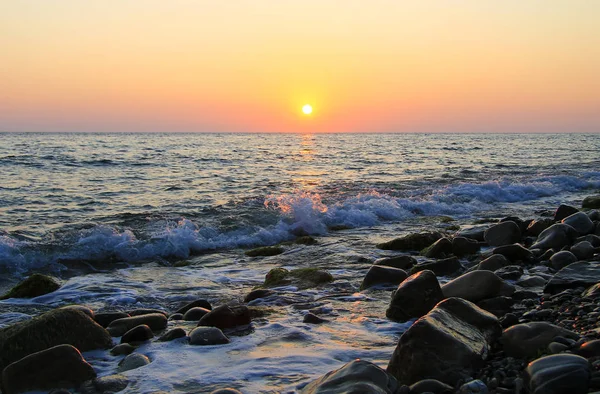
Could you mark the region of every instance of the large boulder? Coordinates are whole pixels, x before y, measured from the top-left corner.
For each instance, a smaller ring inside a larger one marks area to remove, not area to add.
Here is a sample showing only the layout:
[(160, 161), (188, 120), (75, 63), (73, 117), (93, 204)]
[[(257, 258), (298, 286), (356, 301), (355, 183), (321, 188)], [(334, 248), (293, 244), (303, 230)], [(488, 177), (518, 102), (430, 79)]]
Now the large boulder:
[(485, 231), (484, 236), (484, 240), (491, 246), (499, 246), (516, 243), (520, 240), (521, 236), (521, 231), (519, 227), (515, 222), (511, 221), (506, 221), (494, 225)]
[(115, 320), (110, 323), (107, 329), (111, 335), (117, 337), (121, 336), (131, 329), (140, 325), (146, 325), (154, 331), (159, 331), (167, 327), (168, 319), (163, 313), (153, 313), (152, 314), (142, 315), (129, 317)]
[(417, 260), (413, 257), (409, 255), (402, 255), (398, 256), (391, 257), (378, 259), (372, 264), (380, 266), (386, 266), (406, 270), (417, 264)]
[(231, 329), (239, 326), (251, 324), (251, 313), (247, 306), (243, 305), (223, 305), (214, 309), (210, 312), (202, 317), (198, 323), (198, 326), (209, 326), (216, 327), (222, 330)]
[(484, 299), (495, 297), (499, 295), (505, 295), (510, 293), (509, 285), (494, 273), (486, 270), (475, 270), (462, 275), (449, 282), (442, 286), (442, 292), (445, 298), (454, 297), (458, 297), (473, 302), (478, 302)]
[(361, 285), (360, 290), (363, 290), (374, 286), (381, 285), (394, 285), (396, 286), (406, 279), (408, 275), (404, 270), (385, 266), (373, 265), (368, 271)]
[(543, 218), (541, 219), (533, 220), (528, 226), (525, 233), (527, 235), (533, 236), (537, 237), (543, 231), (549, 227), (554, 224), (555, 220), (548, 218)]
[(0, 330), (0, 370), (12, 363), (30, 354), (63, 344), (69, 344), (82, 351), (87, 351), (97, 349), (107, 349), (113, 346), (112, 339), (108, 332), (80, 310), (66, 308), (53, 310), (42, 315), (26, 321), (20, 322)]
[(40, 274), (33, 274), (16, 285), (4, 295), (0, 296), (0, 300), (12, 298), (32, 298), (46, 294), (57, 290), (60, 288), (60, 284), (54, 279), (48, 276)]
[(588, 262), (579, 262), (573, 263), (559, 270), (546, 285), (544, 291), (546, 293), (554, 294), (567, 289), (579, 287), (588, 287), (600, 282), (600, 261), (592, 261)]
[(406, 251), (417, 250), (419, 251), (427, 247), (435, 242), (442, 237), (442, 234), (435, 232), (424, 232), (422, 233), (414, 233), (386, 242), (378, 244), (376, 248), (387, 250), (397, 250)]
[(361, 394), (365, 393), (374, 394), (393, 394), (397, 393), (400, 387), (396, 379), (384, 370), (373, 364), (367, 361), (355, 360), (346, 364), (342, 367), (326, 374), (322, 377), (310, 383), (302, 389), (301, 394)]
[(555, 222), (559, 222), (563, 220), (565, 218), (569, 216), (578, 212), (580, 211), (576, 208), (565, 204), (561, 204), (557, 209), (555, 212), (554, 216), (554, 220)]
[(586, 394), (590, 383), (591, 369), (589, 363), (585, 358), (571, 354), (558, 354), (540, 358), (530, 363), (525, 371), (525, 384), (530, 394)]
[(546, 322), (529, 322), (515, 325), (506, 329), (502, 334), (501, 341), (505, 354), (511, 357), (522, 358), (530, 358), (536, 356), (540, 349), (546, 349), (549, 344), (558, 336), (575, 339), (579, 336), (573, 332)]
[(2, 391), (6, 394), (13, 394), (36, 390), (47, 390), (55, 388), (67, 388), (81, 384), (85, 381), (96, 377), (95, 371), (83, 358), (79, 350), (70, 345), (63, 344), (31, 354), (7, 366), (2, 372)]
[(457, 298), (450, 298), (441, 302), (426, 315), (418, 320), (401, 336), (388, 366), (387, 370), (403, 384), (411, 384), (423, 379), (436, 379), (453, 386), (460, 380), (472, 376), (474, 372), (482, 366), (490, 351), (491, 343), (501, 335), (501, 327), (496, 317), (465, 300)]
[(434, 273), (430, 271), (421, 271), (412, 275), (403, 281), (394, 292), (389, 306), (386, 312), (386, 316), (390, 319), (395, 321), (404, 322), (414, 318), (421, 317), (427, 313), (440, 301), (444, 298), (438, 281)]
[(576, 230), (580, 235), (585, 235), (590, 233), (594, 231), (595, 225), (591, 220), (585, 212), (579, 212), (569, 216), (561, 221), (562, 223), (570, 226)]
[(584, 199), (582, 203), (582, 208), (595, 209), (599, 209), (600, 207), (600, 195), (597, 195), (593, 196), (589, 196), (585, 198)]
[(563, 247), (571, 244), (578, 234), (570, 225), (562, 224), (555, 224), (549, 227), (545, 230), (541, 232), (536, 241), (531, 247), (531, 249), (538, 249), (542, 250), (553, 249), (557, 251), (563, 248)]

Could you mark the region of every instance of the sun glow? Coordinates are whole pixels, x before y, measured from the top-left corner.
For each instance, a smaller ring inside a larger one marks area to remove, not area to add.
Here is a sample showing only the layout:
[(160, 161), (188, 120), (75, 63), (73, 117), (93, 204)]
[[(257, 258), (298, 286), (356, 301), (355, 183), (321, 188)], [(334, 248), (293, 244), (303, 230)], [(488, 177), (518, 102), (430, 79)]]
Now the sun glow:
[(313, 109), (311, 105), (309, 104), (305, 104), (302, 108), (302, 112), (306, 115), (310, 115), (313, 111)]

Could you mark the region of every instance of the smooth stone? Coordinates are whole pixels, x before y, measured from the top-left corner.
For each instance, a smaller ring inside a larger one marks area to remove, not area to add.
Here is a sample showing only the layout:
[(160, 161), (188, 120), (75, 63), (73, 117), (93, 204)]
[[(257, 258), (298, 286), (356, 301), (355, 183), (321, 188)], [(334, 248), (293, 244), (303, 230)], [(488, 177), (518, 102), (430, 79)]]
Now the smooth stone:
[(128, 331), (123, 335), (121, 339), (121, 343), (132, 343), (143, 342), (149, 340), (154, 337), (152, 330), (147, 325), (143, 324), (135, 327)]
[(519, 227), (515, 222), (511, 221), (507, 221), (500, 223), (496, 224), (487, 229), (484, 233), (484, 240), (491, 246), (501, 246), (515, 243), (519, 241), (521, 237), (521, 231)]
[(503, 267), (510, 265), (510, 261), (504, 256), (500, 254), (492, 254), (491, 256), (481, 261), (477, 266), (476, 270), (482, 270), (495, 271)]
[(523, 279), (517, 280), (516, 285), (527, 288), (534, 287), (544, 287), (547, 282), (547, 280), (540, 276), (530, 276), (528, 277)]
[(124, 312), (106, 312), (102, 313), (96, 313), (94, 317), (94, 320), (100, 325), (105, 328), (109, 326), (112, 321), (123, 318), (130, 317), (130, 315)]
[(472, 227), (464, 229), (462, 229), (456, 233), (457, 238), (458, 237), (463, 237), (474, 240), (480, 242), (484, 242), (484, 237), (485, 231), (489, 228), (486, 226), (478, 226), (476, 227)]
[(441, 289), (445, 298), (454, 297), (462, 298), (472, 302), (477, 302), (487, 298), (491, 298), (500, 295), (508, 285), (502, 279), (492, 272), (484, 270), (477, 270), (466, 273), (443, 285)]
[(519, 323), (519, 319), (515, 314), (511, 313), (507, 313), (499, 320), (501, 325), (503, 329), (516, 325)]
[(426, 270), (412, 275), (403, 281), (393, 293), (390, 304), (386, 312), (386, 316), (392, 320), (402, 322), (425, 315), (440, 301), (444, 298), (438, 281), (434, 273)]
[(589, 363), (585, 358), (570, 354), (558, 354), (540, 358), (530, 363), (525, 371), (525, 381), (529, 394), (587, 394), (591, 372)]
[(119, 362), (117, 370), (119, 372), (124, 372), (130, 370), (139, 368), (144, 366), (150, 364), (150, 359), (146, 356), (142, 354), (138, 353), (132, 353), (127, 356)]
[(308, 313), (304, 316), (303, 321), (304, 323), (313, 324), (321, 324), (329, 321), (318, 316), (312, 313)]
[(362, 393), (385, 394), (396, 394), (399, 389), (398, 381), (386, 371), (367, 361), (359, 360), (355, 360), (346, 364), (342, 367), (336, 370), (329, 372), (320, 378), (310, 383), (299, 392), (302, 394), (355, 394)]
[(504, 351), (508, 356), (518, 358), (528, 358), (536, 356), (540, 349), (546, 349), (551, 342), (558, 336), (569, 338), (579, 338), (576, 333), (546, 322), (532, 322), (526, 323), (518, 324), (504, 330), (502, 334), (501, 341)]
[(589, 262), (579, 262), (573, 263), (563, 268), (555, 274), (551, 280), (546, 285), (544, 292), (546, 293), (555, 294), (564, 290), (573, 288), (582, 287), (586, 288), (600, 282), (600, 261), (591, 261)]
[(513, 298), (502, 296), (497, 297), (485, 299), (477, 303), (477, 306), (493, 314), (498, 317), (501, 317), (510, 312), (511, 308), (514, 303)]
[(184, 315), (180, 313), (172, 313), (168, 318), (169, 321), (179, 321), (184, 320)]
[(244, 255), (251, 257), (267, 257), (281, 254), (286, 250), (280, 246), (263, 246), (246, 251)]
[(461, 385), (457, 393), (458, 394), (488, 394), (489, 392), (487, 385), (482, 381), (477, 379), (468, 382)]
[(496, 275), (504, 280), (517, 280), (522, 277), (524, 271), (521, 266), (513, 265), (509, 265), (496, 270), (494, 272)]
[(595, 253), (595, 249), (590, 242), (586, 241), (582, 241), (577, 243), (570, 248), (570, 251), (576, 256), (578, 260), (585, 260), (589, 259), (593, 257)]
[(421, 271), (428, 270), (432, 271), (436, 276), (444, 276), (453, 274), (458, 271), (462, 270), (462, 266), (458, 258), (454, 257), (449, 257), (451, 258), (442, 259), (430, 262), (423, 263), (413, 266), (410, 272), (412, 274), (416, 273)]
[(556, 222), (552, 219), (548, 218), (544, 218), (542, 219), (538, 219), (531, 222), (528, 226), (526, 230), (526, 235), (529, 235), (537, 237), (543, 231), (549, 227)]
[(144, 324), (154, 331), (158, 331), (166, 328), (168, 321), (166, 315), (159, 313), (152, 313), (154, 314), (149, 314), (129, 317), (115, 320), (108, 325), (107, 330), (111, 335), (116, 337), (121, 336), (134, 327)]
[(582, 208), (596, 209), (600, 209), (600, 195), (595, 195), (597, 196), (591, 196), (585, 197), (582, 203)]
[(582, 344), (576, 349), (573, 351), (578, 355), (587, 358), (600, 357), (600, 338), (595, 340), (587, 341)]
[(597, 283), (589, 287), (582, 293), (582, 297), (595, 297), (600, 296), (600, 283)]
[(68, 309), (77, 310), (83, 312), (93, 320), (95, 320), (95, 315), (94, 311), (90, 308), (86, 306), (82, 305), (67, 305), (69, 306), (64, 306), (58, 309)]
[(542, 231), (538, 237), (536, 242), (532, 245), (530, 249), (537, 249), (544, 250), (550, 249), (559, 250), (568, 245), (579, 235), (577, 233), (570, 225), (562, 224), (555, 224)]
[(136, 309), (128, 312), (128, 313), (131, 317), (136, 316), (148, 315), (153, 314), (158, 314), (156, 313), (162, 314), (166, 317), (168, 316), (168, 312), (158, 309), (151, 309), (139, 308), (141, 309)]
[(135, 352), (136, 347), (128, 343), (122, 343), (110, 349), (110, 354), (114, 356), (121, 355), (127, 355), (133, 353), (134, 350)]
[(397, 378), (400, 383), (411, 384), (423, 379), (436, 379), (453, 386), (460, 380), (470, 376), (483, 365), (485, 360), (489, 354), (491, 345), (501, 334), (502, 330), (497, 318), (468, 301), (458, 298), (449, 298), (437, 304), (435, 308), (426, 315), (419, 319), (406, 331), (401, 336), (388, 366), (387, 371)]
[(235, 389), (231, 388), (226, 388), (222, 389), (219, 389), (211, 392), (210, 394), (242, 394), (241, 392)]
[(193, 301), (179, 308), (175, 313), (180, 313), (184, 315), (189, 309), (196, 307), (200, 307), (208, 309), (208, 310), (212, 310), (212, 305), (207, 300), (203, 299), (199, 299), (194, 301)]
[(183, 320), (188, 321), (199, 321), (202, 317), (210, 312), (210, 310), (202, 307), (193, 307), (186, 312), (183, 317)]
[[(600, 247), (600, 237), (596, 235), (592, 234), (588, 234), (588, 235), (580, 237), (576, 239), (576, 242), (587, 241), (591, 243), (594, 248)], [(599, 211), (594, 211), (597, 212)]]
[(494, 248), (492, 252), (494, 254), (499, 254), (505, 256), (508, 260), (513, 261), (527, 261), (532, 259), (533, 253), (528, 249), (519, 244), (515, 243), (501, 246)]
[(419, 251), (427, 247), (435, 242), (442, 237), (442, 234), (437, 232), (424, 232), (422, 233), (414, 233), (383, 243), (377, 244), (377, 248), (387, 250), (395, 250), (408, 251), (415, 250)]
[(213, 327), (197, 327), (191, 331), (189, 335), (191, 345), (198, 345), (202, 346), (211, 345), (225, 344), (230, 343), (230, 341), (219, 328)]
[(244, 303), (248, 303), (257, 299), (265, 298), (270, 296), (276, 294), (276, 292), (272, 290), (268, 289), (257, 289), (252, 291), (244, 298)]
[(383, 285), (392, 285), (397, 286), (408, 277), (407, 273), (401, 269), (376, 265), (372, 265), (369, 269), (360, 287), (361, 291), (374, 286)]
[(374, 265), (385, 266), (406, 270), (410, 268), (418, 263), (416, 259), (409, 255), (402, 255), (398, 256), (391, 257), (378, 259), (373, 263)]
[(32, 298), (47, 294), (58, 290), (61, 286), (56, 280), (48, 276), (36, 273), (30, 276), (16, 285), (4, 295), (0, 296), (0, 300), (12, 298)]
[(480, 249), (480, 245), (478, 241), (464, 237), (457, 236), (452, 239), (452, 252), (455, 256), (460, 257), (471, 255), (477, 253)]
[(444, 394), (450, 394), (454, 392), (454, 388), (451, 386), (438, 380), (432, 379), (424, 379), (410, 385), (410, 394), (421, 394), (425, 393)]
[(575, 263), (578, 259), (572, 252), (568, 251), (560, 251), (552, 255), (549, 260), (551, 265), (553, 269), (559, 270), (570, 264)]
[(48, 390), (54, 388), (61, 388), (65, 386), (76, 386), (83, 382), (96, 377), (94, 369), (83, 358), (79, 350), (70, 345), (63, 344), (31, 354), (7, 366), (2, 372), (2, 391), (6, 394), (14, 394), (34, 390)]
[(554, 217), (554, 221), (559, 222), (566, 218), (567, 217), (580, 211), (576, 208), (565, 204), (561, 204), (557, 209), (555, 212)]
[(216, 327), (222, 330), (233, 328), (239, 326), (251, 324), (251, 315), (247, 306), (241, 305), (230, 306), (225, 304), (214, 309), (210, 312), (202, 317), (198, 323), (198, 326), (211, 326)]
[(569, 346), (566, 345), (562, 343), (555, 342), (551, 342), (548, 346), (547, 348), (550, 354), (558, 354), (563, 352), (569, 349)]
[(583, 212), (578, 212), (569, 216), (561, 221), (561, 223), (568, 225), (575, 229), (580, 235), (584, 235), (589, 234), (594, 231), (595, 226), (587, 214)]
[(266, 275), (262, 287), (277, 287), (287, 285), (295, 286), (299, 289), (305, 289), (325, 284), (334, 281), (333, 276), (328, 272), (324, 270), (312, 267), (294, 269), (290, 270), (279, 267), (270, 270)]
[(180, 327), (175, 328), (170, 330), (160, 337), (159, 337), (158, 341), (162, 342), (171, 341), (180, 338), (184, 337), (187, 335), (185, 330)]
[(84, 383), (79, 389), (82, 394), (114, 393), (124, 390), (129, 385), (129, 381), (125, 375), (118, 374), (99, 377)]
[(443, 258), (452, 252), (452, 242), (447, 238), (440, 238), (431, 245), (423, 250), (421, 254), (426, 257), (431, 258)]

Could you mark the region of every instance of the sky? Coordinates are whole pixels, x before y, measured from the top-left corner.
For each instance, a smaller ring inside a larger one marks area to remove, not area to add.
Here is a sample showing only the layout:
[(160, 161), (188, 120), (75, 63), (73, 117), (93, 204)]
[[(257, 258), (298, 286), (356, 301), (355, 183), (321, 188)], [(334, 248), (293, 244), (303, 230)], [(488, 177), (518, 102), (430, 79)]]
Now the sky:
[[(600, 132), (600, 1), (596, 0), (360, 0), (247, 0), (225, 1), (179, 0), (14, 0), (0, 2), (0, 131), (176, 132)], [(305, 103), (314, 107), (311, 116), (301, 113)]]

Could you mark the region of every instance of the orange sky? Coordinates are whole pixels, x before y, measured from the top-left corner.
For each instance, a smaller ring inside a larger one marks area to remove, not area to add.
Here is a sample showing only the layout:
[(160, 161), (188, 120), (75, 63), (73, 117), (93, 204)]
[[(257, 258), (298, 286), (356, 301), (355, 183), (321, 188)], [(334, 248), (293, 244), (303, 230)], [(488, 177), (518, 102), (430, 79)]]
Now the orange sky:
[[(13, 0), (0, 3), (0, 131), (157, 131), (372, 132), (599, 132), (600, 124), (600, 1), (592, 0), (452, 0), (387, 1), (381, 0), (228, 1), (172, 0)], [(310, 117), (302, 115), (301, 106), (309, 102), (315, 109)]]

